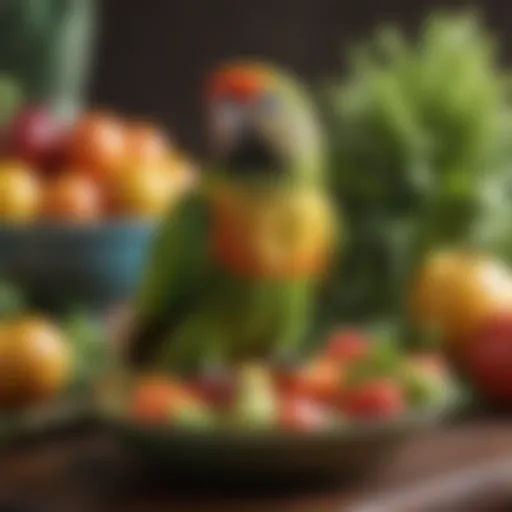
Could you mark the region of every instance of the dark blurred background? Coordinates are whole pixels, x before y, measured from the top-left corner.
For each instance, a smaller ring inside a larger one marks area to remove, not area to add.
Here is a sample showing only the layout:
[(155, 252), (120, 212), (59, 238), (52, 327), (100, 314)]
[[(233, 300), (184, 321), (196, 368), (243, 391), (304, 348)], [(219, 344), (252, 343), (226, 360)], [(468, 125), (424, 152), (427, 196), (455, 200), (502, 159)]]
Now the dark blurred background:
[(417, 0), (258, 0), (101, 0), (102, 24), (90, 97), (92, 104), (113, 107), (129, 114), (148, 116), (164, 123), (183, 146), (194, 151), (202, 151), (199, 102), (201, 81), (208, 70), (221, 61), (234, 56), (247, 55), (262, 56), (290, 67), (310, 81), (342, 69), (342, 49), (353, 40), (365, 35), (381, 21), (397, 21), (414, 29), (434, 7), (477, 6), (482, 9), (488, 21), (502, 38), (506, 57), (512, 58), (512, 35), (510, 31), (512, 4), (509, 0), (492, 0), (478, 2)]

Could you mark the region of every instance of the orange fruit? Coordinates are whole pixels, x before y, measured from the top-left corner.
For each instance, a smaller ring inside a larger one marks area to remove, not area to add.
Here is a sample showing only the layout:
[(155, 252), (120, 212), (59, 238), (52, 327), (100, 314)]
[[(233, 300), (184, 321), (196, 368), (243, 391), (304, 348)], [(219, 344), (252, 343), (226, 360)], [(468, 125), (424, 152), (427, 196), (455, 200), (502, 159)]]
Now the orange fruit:
[(37, 317), (29, 317), (17, 320), (4, 326), (0, 338), (0, 404), (7, 406), (19, 406), (54, 397), (68, 383), (72, 373), (73, 365), (73, 357), (66, 339), (58, 327), (47, 320)]
[(127, 160), (126, 164), (129, 166), (138, 166), (149, 167), (165, 161), (169, 150), (169, 142), (163, 130), (152, 124), (137, 123), (128, 127), (126, 135), (127, 155)]
[(93, 180), (85, 176), (74, 173), (75, 174), (64, 174), (48, 185), (44, 193), (44, 197), (42, 209), (42, 213), (45, 218), (57, 220), (64, 220), (72, 222), (88, 222), (98, 220), (102, 214), (103, 201), (101, 189)]
[(114, 178), (122, 169), (126, 156), (126, 135), (124, 126), (119, 120), (112, 116), (102, 113), (92, 113), (87, 115), (79, 121), (70, 135), (69, 146), (70, 164), (75, 167), (91, 175), (96, 179), (103, 182), (107, 182)]
[(180, 191), (179, 183), (174, 183), (160, 167), (143, 168), (139, 167), (133, 167), (124, 171), (121, 177), (115, 185), (112, 193), (118, 213), (130, 216), (149, 218), (154, 218), (164, 213), (167, 209), (179, 195)]

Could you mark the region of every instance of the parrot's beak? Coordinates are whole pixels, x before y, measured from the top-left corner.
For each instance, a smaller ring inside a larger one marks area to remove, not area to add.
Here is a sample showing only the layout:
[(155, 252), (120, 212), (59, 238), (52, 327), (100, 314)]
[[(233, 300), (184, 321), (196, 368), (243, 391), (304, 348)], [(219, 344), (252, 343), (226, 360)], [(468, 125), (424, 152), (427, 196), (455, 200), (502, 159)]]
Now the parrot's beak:
[(286, 169), (284, 151), (280, 150), (279, 138), (263, 120), (264, 116), (258, 115), (258, 111), (254, 104), (257, 100), (250, 102), (243, 102), (236, 99), (222, 100), (211, 103), (209, 112), (211, 149), (216, 160), (220, 162), (225, 172), (235, 177), (240, 177), (260, 175), (274, 175)]
[(227, 168), (232, 169), (234, 172), (248, 174), (256, 174), (274, 173), (283, 168), (281, 156), (268, 138), (259, 130), (251, 126), (245, 126), (243, 130), (239, 133), (234, 143), (224, 156)]

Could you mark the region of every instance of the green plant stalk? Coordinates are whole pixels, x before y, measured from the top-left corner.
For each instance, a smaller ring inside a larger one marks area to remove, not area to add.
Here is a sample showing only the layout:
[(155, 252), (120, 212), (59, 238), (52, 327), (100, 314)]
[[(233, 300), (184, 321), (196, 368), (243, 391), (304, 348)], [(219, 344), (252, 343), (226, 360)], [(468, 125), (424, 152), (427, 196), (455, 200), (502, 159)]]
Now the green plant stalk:
[[(97, 22), (97, 5), (95, 0), (3, 0), (0, 6), (0, 73), (4, 76), (8, 76), (19, 85), (30, 103), (42, 102), (51, 104), (59, 114), (67, 116), (73, 115), (82, 108), (90, 67)], [(0, 96), (0, 110), (4, 99)]]

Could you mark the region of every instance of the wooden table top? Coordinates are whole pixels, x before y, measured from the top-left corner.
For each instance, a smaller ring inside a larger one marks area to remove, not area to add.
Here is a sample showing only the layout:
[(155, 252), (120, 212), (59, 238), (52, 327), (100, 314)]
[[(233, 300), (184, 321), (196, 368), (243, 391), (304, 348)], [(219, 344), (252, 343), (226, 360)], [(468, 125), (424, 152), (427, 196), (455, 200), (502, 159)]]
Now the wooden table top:
[[(483, 467), (494, 462), (512, 461), (512, 430), (510, 422), (493, 420), (450, 426), (423, 434), (402, 446), (382, 467), (358, 481), (331, 486), (323, 489), (295, 489), (284, 492), (264, 491), (231, 494), (172, 488), (172, 483), (165, 486), (155, 483), (137, 473), (112, 440), (99, 432), (93, 430), (42, 440), (10, 449), (0, 456), (0, 510), (27, 512), (91, 511), (156, 512), (167, 510), (182, 512), (307, 512), (364, 511), (363, 502), (375, 500), (383, 505), (382, 497), (390, 491), (412, 489), (413, 484), (434, 477), (443, 480), (443, 476), (455, 470)], [(472, 503), (463, 505), (459, 498), (459, 509), (453, 503), (414, 509), (456, 512), (456, 510), (512, 510), (512, 478), (497, 489), (474, 489), (476, 498), (466, 489), (462, 494)], [(499, 497), (501, 501), (506, 501), (506, 508), (491, 508), (491, 499)], [(387, 508), (369, 509), (386, 512)], [(395, 505), (392, 512), (400, 512)], [(485, 505), (486, 508), (470, 508)], [(403, 510), (412, 510), (408, 505)]]

